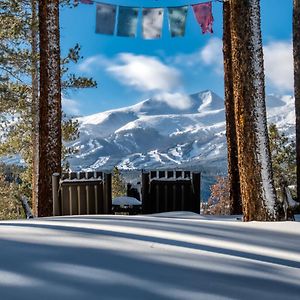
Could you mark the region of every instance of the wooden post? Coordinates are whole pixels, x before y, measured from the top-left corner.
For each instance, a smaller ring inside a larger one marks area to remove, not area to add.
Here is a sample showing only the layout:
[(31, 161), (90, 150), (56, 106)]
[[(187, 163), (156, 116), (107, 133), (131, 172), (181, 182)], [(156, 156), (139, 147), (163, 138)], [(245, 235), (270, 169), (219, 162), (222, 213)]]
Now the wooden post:
[(193, 173), (192, 176), (192, 183), (195, 196), (195, 212), (200, 214), (200, 210), (201, 196), (201, 174), (200, 172), (198, 173)]
[(59, 186), (60, 174), (58, 173), (54, 173), (52, 176), (52, 184), (53, 202), (53, 216), (59, 216), (62, 214), (61, 209), (61, 203), (59, 195)]
[(146, 214), (150, 212), (148, 210), (149, 206), (148, 200), (149, 188), (149, 173), (142, 173), (142, 208), (143, 214)]
[(108, 174), (104, 174), (104, 212), (107, 214), (111, 214), (112, 212), (112, 174), (110, 173)]

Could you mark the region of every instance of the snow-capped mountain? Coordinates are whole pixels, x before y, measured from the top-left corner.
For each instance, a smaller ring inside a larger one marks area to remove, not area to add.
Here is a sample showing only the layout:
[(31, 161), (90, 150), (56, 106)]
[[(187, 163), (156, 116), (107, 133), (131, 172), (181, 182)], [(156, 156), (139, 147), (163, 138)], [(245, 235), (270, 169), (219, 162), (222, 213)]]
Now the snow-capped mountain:
[[(212, 170), (216, 173), (226, 171), (226, 160), (227, 156), (226, 149), (224, 100), (211, 91), (204, 91), (190, 96), (190, 107), (185, 109), (180, 109), (170, 105), (164, 101), (153, 99), (149, 99), (132, 106), (100, 113), (89, 116), (79, 118), (80, 126), (80, 138), (71, 145), (77, 148), (79, 152), (68, 159), (73, 170), (92, 169), (110, 169), (116, 165), (123, 169), (148, 169), (161, 167), (166, 168), (185, 168), (207, 170)], [(290, 96), (284, 96), (268, 95), (267, 100), (269, 122), (275, 123), (289, 135), (293, 135), (295, 122), (294, 109), (294, 99)]]

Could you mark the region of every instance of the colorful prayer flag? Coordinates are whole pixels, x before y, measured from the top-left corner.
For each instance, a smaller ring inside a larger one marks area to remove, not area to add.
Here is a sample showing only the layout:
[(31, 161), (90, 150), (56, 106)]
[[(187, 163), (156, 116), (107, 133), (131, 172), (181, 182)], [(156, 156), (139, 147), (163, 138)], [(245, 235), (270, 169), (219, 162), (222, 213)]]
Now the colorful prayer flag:
[(208, 32), (211, 33), (213, 33), (213, 31), (212, 27), (214, 19), (213, 20), (212, 9), (212, 3), (210, 2), (205, 2), (207, 3), (202, 3), (194, 5), (192, 5), (195, 16), (202, 29), (202, 33), (204, 34)]
[(156, 39), (161, 37), (162, 33), (163, 21), (164, 9), (162, 8), (143, 8), (143, 16), (142, 29), (143, 37), (146, 39)]
[(119, 8), (118, 21), (117, 34), (118, 36), (131, 37), (136, 37), (137, 32), (137, 28), (138, 18), (139, 8), (121, 6)]
[(96, 33), (103, 34), (113, 35), (114, 34), (116, 15), (116, 7), (115, 5), (105, 4), (97, 4), (96, 11)]
[(172, 38), (173, 37), (180, 37), (184, 36), (185, 32), (187, 15), (188, 10), (188, 6), (184, 6), (180, 7), (170, 7), (168, 8), (169, 26)]
[[(80, 0), (81, 3), (86, 4), (94, 4), (94, 1), (90, 0)], [(76, 2), (78, 2), (77, 0)]]

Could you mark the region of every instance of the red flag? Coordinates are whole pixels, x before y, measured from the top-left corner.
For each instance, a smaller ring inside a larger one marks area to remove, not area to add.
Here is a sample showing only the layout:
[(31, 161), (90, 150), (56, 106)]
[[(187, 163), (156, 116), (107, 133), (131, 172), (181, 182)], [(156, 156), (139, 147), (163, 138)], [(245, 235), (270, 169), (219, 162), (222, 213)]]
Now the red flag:
[(210, 2), (205, 2), (207, 3), (202, 3), (194, 5), (192, 5), (195, 16), (202, 29), (202, 33), (204, 34), (208, 32), (211, 33), (213, 33), (213, 31), (212, 27), (214, 19), (213, 20), (212, 9), (212, 3)]

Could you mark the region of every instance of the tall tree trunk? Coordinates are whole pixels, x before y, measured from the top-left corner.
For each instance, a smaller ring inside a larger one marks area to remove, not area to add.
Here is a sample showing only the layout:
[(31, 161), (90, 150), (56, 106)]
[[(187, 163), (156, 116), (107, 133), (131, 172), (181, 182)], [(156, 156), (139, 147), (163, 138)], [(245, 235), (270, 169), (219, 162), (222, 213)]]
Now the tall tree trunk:
[(300, 0), (294, 0), (293, 15), (293, 42), (294, 64), (294, 77), (295, 101), (296, 123), (296, 151), (297, 173), (297, 198), (300, 202)]
[(59, 25), (59, 0), (39, 0), (39, 22), (40, 44), (40, 86), (39, 109), (39, 145), (38, 188), (38, 216), (48, 216), (52, 215), (52, 194), (51, 181), (52, 173), (61, 173), (61, 150), (62, 146), (61, 129), (61, 89), (60, 66), (60, 48)]
[(37, 180), (38, 168), (38, 155), (39, 151), (38, 146), (38, 121), (39, 117), (38, 102), (39, 87), (38, 66), (39, 68), (38, 59), (38, 27), (37, 4), (37, 0), (31, 0), (32, 19), (31, 24), (31, 39), (32, 57), (31, 61), (32, 93), (32, 155), (32, 205), (33, 213), (36, 217), (38, 213), (37, 211), (38, 203), (37, 204), (38, 188)]
[(240, 183), (238, 165), (238, 159), (237, 140), (236, 133), (234, 101), (233, 84), (232, 59), (231, 29), (230, 22), (230, 4), (227, 0), (227, 2), (223, 2), (223, 46), (224, 68), (225, 103), (226, 127), (226, 131), (228, 155), (228, 171), (230, 194), (230, 214), (241, 214), (242, 210), (240, 190)]
[(265, 221), (278, 220), (278, 214), (277, 203), (273, 181), (268, 134), (267, 129), (265, 99), (265, 86), (262, 43), (260, 23), (260, 0), (230, 0), (231, 10), (232, 56), (235, 110), (235, 117), (237, 133), (238, 155), (241, 193), (243, 206), (244, 220), (247, 221), (256, 220)]

